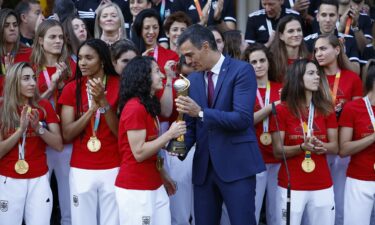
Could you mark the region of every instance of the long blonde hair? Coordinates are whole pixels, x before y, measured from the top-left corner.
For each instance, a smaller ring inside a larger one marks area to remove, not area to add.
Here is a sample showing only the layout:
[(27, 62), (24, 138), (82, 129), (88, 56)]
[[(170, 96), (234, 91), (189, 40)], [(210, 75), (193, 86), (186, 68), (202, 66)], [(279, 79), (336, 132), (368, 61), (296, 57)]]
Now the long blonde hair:
[[(0, 135), (3, 137), (8, 133), (15, 130), (20, 124), (20, 120), (19, 109), (23, 106), (22, 99), (21, 88), (22, 70), (26, 68), (32, 68), (30, 64), (26, 62), (20, 62), (11, 66), (7, 71), (5, 82), (2, 104), (0, 108)], [(33, 97), (29, 99), (28, 105), (45, 110), (38, 105), (38, 100), (41, 99), (37, 88), (35, 88), (35, 93)]]
[[(47, 62), (46, 61), (45, 54), (43, 46), (39, 43), (39, 38), (44, 38), (44, 37), (49, 29), (56, 26), (59, 26), (63, 32), (64, 32), (63, 28), (60, 22), (57, 21), (52, 19), (50, 19), (42, 22), (38, 27), (35, 36), (33, 44), (33, 48), (31, 56), (31, 63), (35, 68), (37, 76), (43, 69)], [(67, 73), (68, 77), (71, 77), (72, 73), (70, 66), (70, 56), (67, 49), (66, 40), (64, 33), (63, 34), (63, 45), (61, 53), (58, 59), (58, 62), (64, 62), (67, 66)]]
[(120, 8), (116, 3), (109, 3), (100, 7), (98, 11), (98, 14), (96, 15), (94, 27), (94, 37), (100, 39), (103, 32), (102, 28), (100, 27), (99, 22), (103, 9), (110, 7), (114, 7), (116, 9), (118, 17), (119, 17), (120, 21), (120, 30), (121, 34), (119, 34), (121, 37), (121, 39), (126, 39), (125, 24), (125, 22), (124, 17)]

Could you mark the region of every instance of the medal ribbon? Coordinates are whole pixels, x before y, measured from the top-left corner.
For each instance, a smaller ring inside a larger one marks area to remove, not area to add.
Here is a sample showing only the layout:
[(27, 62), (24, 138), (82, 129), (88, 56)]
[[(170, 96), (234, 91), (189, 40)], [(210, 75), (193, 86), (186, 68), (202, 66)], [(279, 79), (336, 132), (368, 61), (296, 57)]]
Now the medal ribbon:
[(26, 135), (27, 129), (23, 132), (22, 137), (22, 143), (20, 139), (19, 141), (18, 147), (19, 153), (19, 160), (24, 160), (25, 158), (25, 145)]
[[(55, 110), (56, 110), (56, 106), (58, 95), (56, 87), (55, 90), (54, 90), (52, 95), (49, 99), (50, 102)], [(48, 88), (52, 87), (51, 86), (51, 80), (49, 76), (49, 74), (46, 68), (47, 67), (43, 67), (43, 74)]]
[(194, 3), (200, 19), (201, 18), (202, 18), (203, 15), (200, 3), (199, 4), (199, 0), (194, 0)]
[(334, 104), (335, 104), (337, 95), (338, 88), (339, 82), (341, 75), (341, 71), (338, 71), (335, 76), (335, 79), (333, 88), (332, 92), (331, 92)]
[(375, 119), (374, 112), (373, 112), (371, 104), (369, 99), (368, 96), (366, 96), (362, 99), (364, 99), (368, 113), (374, 130), (375, 132)]
[[(306, 123), (302, 121), (302, 119), (300, 116), (300, 121), (303, 131), (304, 139), (305, 141), (306, 137), (311, 137), (313, 132), (313, 126), (314, 116), (314, 112), (315, 108), (313, 103), (311, 101), (309, 108), (308, 122), (307, 126)], [(305, 158), (311, 158), (311, 152), (309, 151), (305, 151)]]
[(155, 46), (153, 56), (156, 62), (157, 62), (158, 58), (158, 47), (156, 44), (156, 48)]
[[(263, 100), (261, 95), (259, 89), (257, 89), (257, 98), (260, 105), (262, 109), (263, 108), (268, 105), (269, 105), (270, 99), (270, 83), (271, 82), (267, 81), (266, 88), (265, 98), (265, 102), (263, 105)], [(264, 133), (268, 133), (269, 122), (269, 118), (268, 116), (264, 119), (263, 120), (263, 131)]]
[(166, 3), (165, 0), (162, 0), (160, 10), (160, 14), (161, 20), (163, 20), (165, 15), (165, 7)]
[(73, 54), (71, 54), (71, 58), (76, 64), (77, 62), (77, 55)]
[[(91, 121), (92, 133), (95, 138), (96, 136), (96, 132), (98, 129), (100, 122), (100, 112), (98, 108), (94, 116), (91, 117)], [(92, 104), (92, 102), (93, 98), (88, 89), (86, 89), (88, 100), (89, 108), (91, 108)], [(106, 86), (107, 82), (107, 77), (105, 74), (103, 81), (104, 86)]]

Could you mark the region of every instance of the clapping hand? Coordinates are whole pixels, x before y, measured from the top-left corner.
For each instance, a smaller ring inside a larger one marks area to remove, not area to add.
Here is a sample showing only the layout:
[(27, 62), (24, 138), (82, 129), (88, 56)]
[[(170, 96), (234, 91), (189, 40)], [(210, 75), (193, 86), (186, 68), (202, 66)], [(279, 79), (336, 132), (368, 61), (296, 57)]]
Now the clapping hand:
[(30, 114), (29, 112), (28, 115), (31, 127), (32, 127), (34, 131), (38, 130), (39, 124), (39, 113), (37, 109), (32, 109)]
[(4, 57), (5, 71), (2, 72), (6, 73), (6, 70), (7, 72), (9, 68), (14, 64), (14, 60), (15, 56), (13, 54), (9, 53), (7, 53)]
[(224, 4), (224, 0), (218, 0), (216, 6), (215, 10), (214, 11), (214, 15), (213, 17), (215, 21), (220, 21), (222, 14), (222, 12)]
[(26, 105), (24, 106), (23, 107), (21, 112), (20, 121), (20, 129), (22, 132), (26, 131), (27, 128), (29, 124), (29, 118), (28, 114), (32, 113), (31, 112), (31, 107), (27, 105)]
[(106, 98), (105, 97), (106, 92), (105, 90), (105, 86), (101, 79), (99, 78), (95, 78), (88, 80), (87, 86), (90, 93), (94, 100), (97, 105), (105, 105)]

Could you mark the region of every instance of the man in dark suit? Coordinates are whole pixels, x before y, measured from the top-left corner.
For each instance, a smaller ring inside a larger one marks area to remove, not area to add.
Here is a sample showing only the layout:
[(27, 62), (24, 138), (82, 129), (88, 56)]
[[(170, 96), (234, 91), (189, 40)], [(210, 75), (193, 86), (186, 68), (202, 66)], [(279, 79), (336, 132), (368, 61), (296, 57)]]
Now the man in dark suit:
[(180, 96), (176, 100), (177, 110), (186, 114), (186, 119), (188, 130), (185, 136), (185, 143), (189, 150), (196, 142), (196, 148), (193, 165), (194, 202), (196, 225), (219, 225), (223, 201), (227, 208), (231, 225), (255, 225), (254, 204), (256, 174), (266, 169), (258, 148), (253, 123), (253, 111), (256, 93), (256, 82), (254, 70), (248, 63), (225, 57), (218, 51), (213, 34), (205, 27), (198, 25), (192, 25), (179, 37), (178, 44), (180, 52), (185, 56), (187, 64), (197, 71), (189, 75), (190, 82), (189, 97)]

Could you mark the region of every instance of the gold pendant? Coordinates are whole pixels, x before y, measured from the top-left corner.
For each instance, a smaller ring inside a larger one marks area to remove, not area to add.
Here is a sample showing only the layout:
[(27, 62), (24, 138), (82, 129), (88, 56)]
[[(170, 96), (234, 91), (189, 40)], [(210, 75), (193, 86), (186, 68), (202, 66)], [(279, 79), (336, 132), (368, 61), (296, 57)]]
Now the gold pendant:
[(315, 162), (310, 158), (305, 158), (302, 163), (301, 165), (304, 172), (309, 173), (313, 172), (315, 169)]
[(164, 163), (164, 158), (158, 156), (157, 158), (156, 165), (158, 171), (161, 171), (163, 169)]
[(16, 173), (20, 174), (22, 175), (27, 173), (29, 169), (29, 164), (24, 160), (20, 160), (22, 159), (18, 160), (15, 164), (15, 169)]
[(260, 141), (263, 145), (267, 146), (271, 144), (272, 143), (272, 139), (270, 133), (266, 132), (264, 133), (262, 133), (260, 137)]
[(90, 152), (97, 152), (99, 151), (101, 147), (101, 143), (99, 139), (95, 136), (92, 136), (87, 143), (87, 148), (88, 148)]

